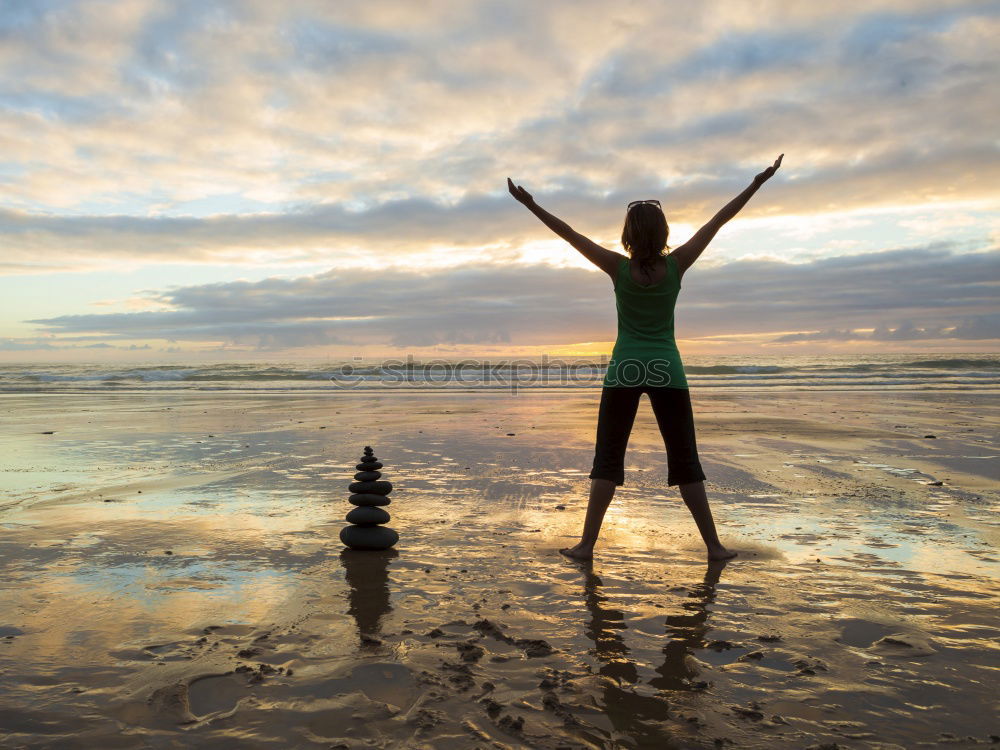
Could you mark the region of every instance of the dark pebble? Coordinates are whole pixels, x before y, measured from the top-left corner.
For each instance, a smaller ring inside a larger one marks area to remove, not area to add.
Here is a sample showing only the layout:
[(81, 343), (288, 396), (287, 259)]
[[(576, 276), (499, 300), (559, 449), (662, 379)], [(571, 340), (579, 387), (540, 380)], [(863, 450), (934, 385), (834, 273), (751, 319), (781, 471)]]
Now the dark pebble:
[(370, 550), (382, 550), (390, 548), (398, 542), (399, 538), (398, 532), (388, 526), (358, 526), (352, 525), (340, 529), (340, 539), (343, 544), (353, 549)]
[(554, 649), (545, 641), (540, 639), (518, 639), (515, 643), (518, 647), (522, 649), (529, 658), (547, 656), (553, 653)]

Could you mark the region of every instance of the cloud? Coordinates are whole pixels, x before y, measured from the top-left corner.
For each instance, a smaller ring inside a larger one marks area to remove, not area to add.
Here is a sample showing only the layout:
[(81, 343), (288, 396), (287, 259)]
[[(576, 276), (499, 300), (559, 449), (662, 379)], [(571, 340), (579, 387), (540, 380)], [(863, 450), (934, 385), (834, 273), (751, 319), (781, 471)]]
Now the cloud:
[(117, 346), (102, 342), (84, 345), (66, 343), (66, 338), (47, 340), (27, 337), (23, 338), (0, 338), (0, 351), (56, 351), (96, 349), (126, 351), (143, 351), (153, 349), (149, 344), (139, 345)]
[(508, 173), (594, 233), (614, 236), (624, 202), (637, 196), (664, 195), (672, 220), (700, 225), (783, 151), (783, 171), (745, 208), (744, 216), (794, 214), (958, 200), (996, 200), (1000, 174), (991, 91), (1000, 67), (993, 48), (1000, 17), (992, 3), (897, 2), (817, 4), (778, 2), (751, 11), (740, 2), (623, 6), (599, 2), (512, 4), (448, 2), (408, 3), (236, 2), (18, 2), (0, 9), (0, 143), (6, 208), (0, 215), (6, 272), (22, 272), (41, 258), (52, 268), (164, 262), (311, 262), (334, 250), (358, 261), (425, 252), (432, 245), (518, 244), (544, 235), (503, 192)]
[[(615, 303), (609, 277), (584, 269), (485, 263), (464, 268), (421, 272), (395, 269), (338, 270), (309, 276), (196, 285), (148, 294), (151, 300), (167, 308), (153, 311), (71, 315), (27, 321), (54, 337), (92, 337), (102, 340), (167, 340), (171, 342), (208, 342), (271, 350), (337, 345), (347, 347), (382, 345), (398, 348), (449, 345), (486, 345), (533, 346), (614, 339)], [(746, 258), (715, 267), (693, 266), (685, 273), (675, 315), (675, 335), (689, 341), (725, 332), (734, 335), (774, 334), (773, 343), (828, 340), (881, 340), (1000, 339), (1000, 316), (994, 310), (1000, 279), (1000, 250), (957, 254), (944, 242), (927, 246), (822, 259), (800, 264)]]
[(0, 351), (52, 351), (63, 348), (44, 341), (40, 341), (36, 339), (26, 339), (4, 338), (0, 340)]
[(982, 340), (1000, 340), (1000, 314), (990, 314), (961, 319), (956, 325), (948, 326), (943, 325), (923, 327), (918, 327), (908, 320), (904, 321), (895, 328), (881, 326), (873, 330), (838, 329), (834, 328), (823, 331), (807, 332), (781, 335), (773, 339), (773, 343), (831, 341), (929, 341), (937, 339)]
[[(133, 295), (123, 275), (101, 286), (101, 299), (130, 300), (120, 313), (80, 315), (56, 294), (45, 313), (30, 313), (41, 334), (0, 340), (7, 351), (144, 346), (254, 347), (270, 351), (380, 343), (398, 347), (541, 346), (613, 339), (615, 321), (609, 281), (588, 269), (535, 266), (552, 234), (506, 194), (507, 175), (529, 188), (540, 203), (598, 242), (616, 238), (628, 200), (659, 196), (672, 226), (695, 231), (782, 153), (782, 170), (742, 209), (740, 219), (766, 219), (686, 274), (677, 314), (678, 336), (690, 341), (727, 335), (768, 338), (776, 348), (805, 342), (991, 340), (996, 334), (996, 237), (983, 244), (1000, 201), (1000, 160), (994, 132), (1000, 10), (986, 0), (870, 0), (614, 4), (598, 0), (505, 3), (447, 0), (328, 3), (323, 0), (21, 0), (0, 5), (0, 248), (0, 275), (39, 276), (57, 272), (224, 263), (218, 282)], [(307, 264), (327, 273), (246, 283), (230, 280), (241, 265), (291, 268)]]
[[(76, 264), (85, 259), (144, 259), (148, 262), (258, 262), (264, 254), (273, 261), (324, 261), (332, 250), (354, 262), (403, 261), (407, 255), (425, 252), (429, 246), (475, 247), (503, 241), (510, 246), (552, 236), (506, 194), (470, 194), (453, 203), (422, 197), (402, 198), (355, 211), (341, 204), (320, 204), (289, 212), (204, 217), (70, 216), (42, 216), (0, 208), (0, 240), (7, 249), (9, 259), (26, 268), (39, 257)], [(830, 211), (880, 205), (887, 196), (919, 202), (940, 189), (935, 185), (957, 185), (964, 174), (964, 181), (948, 193), (951, 200), (982, 198), (988, 184), (1000, 184), (1000, 162), (989, 149), (970, 148), (964, 154), (950, 153), (924, 159), (925, 176), (937, 175), (935, 181), (923, 186), (913, 183), (912, 160), (904, 152), (889, 155), (850, 173), (838, 167), (817, 172), (791, 183), (769, 182), (740, 215), (747, 217), (773, 215), (778, 212), (806, 214), (820, 204)], [(616, 189), (601, 196), (566, 190), (544, 195), (535, 190), (535, 198), (586, 232), (614, 236), (620, 229), (622, 206), (635, 196), (660, 193), (649, 183), (627, 189)], [(668, 198), (665, 207), (670, 221), (701, 225), (747, 185), (711, 179), (690, 182)], [(836, 198), (853, 194), (853, 201)], [(980, 165), (971, 173), (971, 162)]]

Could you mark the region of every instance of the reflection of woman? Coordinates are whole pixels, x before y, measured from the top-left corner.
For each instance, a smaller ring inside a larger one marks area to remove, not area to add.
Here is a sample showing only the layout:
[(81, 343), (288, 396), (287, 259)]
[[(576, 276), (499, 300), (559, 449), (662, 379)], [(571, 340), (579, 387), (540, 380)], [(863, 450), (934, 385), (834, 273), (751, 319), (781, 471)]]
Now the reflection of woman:
[(702, 583), (692, 588), (688, 601), (683, 604), (686, 614), (675, 614), (666, 616), (666, 633), (671, 639), (663, 648), (664, 662), (656, 670), (659, 676), (650, 680), (650, 684), (660, 689), (683, 690), (699, 689), (698, 683), (692, 681), (693, 674), (687, 662), (687, 656), (697, 649), (704, 649), (707, 645), (705, 638), (711, 627), (708, 622), (710, 612), (707, 607), (716, 598), (716, 589), (726, 562), (710, 562)]
[(621, 633), (627, 628), (622, 610), (605, 608), (608, 597), (603, 592), (603, 581), (594, 573), (592, 560), (584, 560), (580, 564), (584, 577), (585, 604), (592, 618), (584, 631), (596, 646), (591, 652), (601, 663), (598, 673), (612, 679), (601, 682), (604, 713), (617, 731), (623, 733), (642, 747), (672, 747), (668, 732), (664, 728), (664, 723), (670, 718), (668, 702), (664, 698), (636, 693), (633, 687), (639, 680), (638, 666), (631, 660), (629, 650)]
[(725, 549), (718, 537), (704, 487), (705, 476), (699, 461), (691, 403), (681, 358), (674, 339), (673, 314), (684, 271), (693, 264), (721, 227), (738, 213), (754, 193), (779, 167), (783, 154), (771, 166), (756, 176), (751, 185), (722, 209), (685, 244), (664, 256), (669, 229), (658, 200), (635, 201), (628, 206), (621, 242), (631, 258), (599, 246), (536, 204), (531, 195), (508, 179), (509, 192), (550, 228), (613, 279), (618, 315), (618, 335), (602, 388), (588, 509), (580, 543), (560, 552), (581, 559), (591, 558), (604, 516), (617, 488), (624, 483), (624, 456), (641, 394), (647, 393), (667, 450), (668, 486), (676, 485), (695, 520), (707, 548), (710, 561), (734, 557), (736, 553)]
[[(593, 560), (579, 562), (584, 578), (584, 600), (591, 617), (584, 632), (596, 646), (591, 652), (601, 663), (598, 673), (613, 679), (602, 682), (603, 711), (615, 728), (644, 747), (673, 747), (672, 743), (663, 728), (669, 717), (667, 699), (637, 693), (633, 686), (639, 682), (639, 672), (622, 634), (626, 629), (625, 612), (605, 607), (608, 597), (603, 591), (602, 579), (593, 571)], [(703, 689), (706, 684), (693, 680), (696, 675), (687, 658), (694, 650), (706, 648), (705, 636), (710, 629), (708, 605), (715, 599), (717, 583), (727, 562), (709, 562), (703, 583), (692, 588), (689, 600), (682, 605), (686, 613), (666, 616), (666, 631), (670, 639), (663, 649), (664, 660), (647, 684), (660, 690), (693, 691)]]
[(584, 582), (585, 602), (592, 619), (586, 629), (586, 635), (596, 644), (593, 652), (602, 663), (599, 673), (616, 679), (622, 682), (635, 683), (639, 679), (636, 667), (629, 657), (629, 650), (620, 632), (626, 629), (624, 613), (620, 610), (604, 608), (604, 603), (608, 598), (602, 591), (603, 583), (600, 577), (593, 572), (593, 559), (580, 562), (585, 577)]

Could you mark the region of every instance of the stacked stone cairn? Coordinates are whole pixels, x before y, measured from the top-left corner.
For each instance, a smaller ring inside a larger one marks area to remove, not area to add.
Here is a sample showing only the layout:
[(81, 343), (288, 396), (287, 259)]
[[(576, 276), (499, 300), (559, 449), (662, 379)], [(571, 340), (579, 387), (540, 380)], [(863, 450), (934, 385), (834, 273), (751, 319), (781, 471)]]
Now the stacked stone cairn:
[(392, 491), (392, 484), (388, 481), (380, 481), (382, 464), (374, 455), (371, 446), (366, 446), (360, 463), (356, 464), (357, 472), (354, 477), (355, 481), (348, 487), (352, 493), (348, 500), (357, 507), (347, 513), (346, 520), (353, 525), (342, 528), (339, 539), (349, 548), (359, 550), (384, 550), (393, 546), (399, 539), (398, 533), (393, 529), (383, 525), (390, 520), (390, 515), (383, 507), (391, 502), (387, 495)]

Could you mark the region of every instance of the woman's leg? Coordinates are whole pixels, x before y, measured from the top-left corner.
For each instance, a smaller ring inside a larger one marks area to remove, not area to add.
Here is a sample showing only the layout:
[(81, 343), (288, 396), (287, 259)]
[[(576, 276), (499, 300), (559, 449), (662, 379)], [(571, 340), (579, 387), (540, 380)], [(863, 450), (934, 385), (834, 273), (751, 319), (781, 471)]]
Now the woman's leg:
[(704, 486), (705, 476), (698, 456), (693, 412), (688, 389), (652, 386), (648, 391), (656, 419), (667, 450), (668, 468), (668, 486), (678, 485), (682, 497), (693, 517), (706, 546), (710, 560), (721, 560), (735, 557), (736, 553), (726, 549), (719, 540)]
[(738, 554), (724, 547), (718, 537), (703, 481), (698, 481), (678, 485), (680, 492), (685, 503), (692, 515), (706, 545), (709, 560), (723, 560), (733, 558)]
[(575, 546), (560, 549), (561, 554), (580, 559), (590, 559), (593, 555), (593, 549), (599, 535), (605, 513), (615, 493), (616, 485), (613, 481), (607, 479), (593, 478), (591, 482), (589, 501), (581, 539)]
[(605, 513), (614, 495), (616, 486), (624, 484), (624, 457), (637, 410), (641, 389), (637, 387), (604, 387), (602, 393), (599, 410), (596, 442), (593, 466), (589, 476), (592, 480), (585, 523), (580, 542), (573, 547), (560, 549), (562, 554), (581, 559), (588, 559), (592, 557), (594, 545), (597, 541)]

